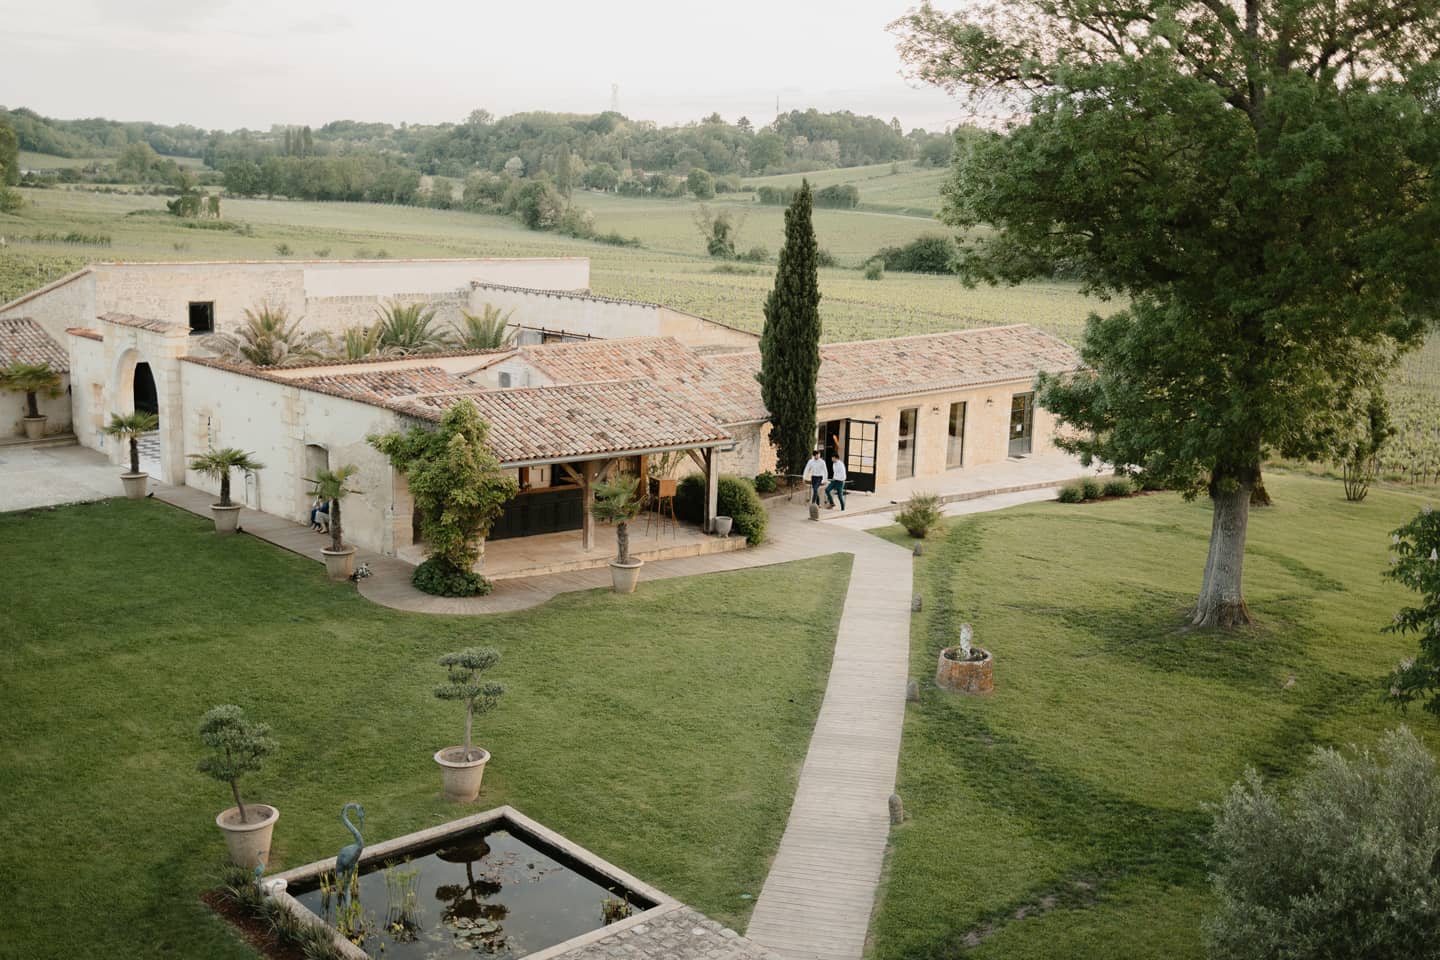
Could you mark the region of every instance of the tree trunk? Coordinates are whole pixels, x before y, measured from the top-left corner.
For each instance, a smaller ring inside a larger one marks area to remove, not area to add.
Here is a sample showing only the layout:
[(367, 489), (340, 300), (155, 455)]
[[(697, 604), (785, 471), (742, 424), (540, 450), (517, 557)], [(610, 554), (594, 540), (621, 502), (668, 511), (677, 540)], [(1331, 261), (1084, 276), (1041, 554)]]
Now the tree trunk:
[(1237, 483), (1234, 490), (1225, 492), (1212, 485), (1212, 530), (1206, 568), (1199, 597), (1192, 612), (1192, 624), (1201, 627), (1228, 628), (1250, 624), (1252, 620), (1243, 596), (1243, 569), (1244, 551), (1253, 484), (1247, 481)]
[(248, 815), (238, 790), (238, 781), (232, 779), (230, 782), (233, 796), (241, 817), (241, 823), (248, 823)]
[(331, 551), (338, 552), (343, 549), (343, 538), (341, 526), (341, 508), (339, 499), (332, 499), (329, 503), (329, 522), (331, 541)]
[(27, 409), (28, 411), (27, 416), (31, 418), (35, 418), (39, 416), (37, 392), (31, 391), (27, 391), (26, 395)]
[(466, 707), (466, 721), (463, 759), (468, 762), (471, 758), (471, 753), (472, 723), (473, 719), (473, 699), (467, 700)]
[(131, 468), (131, 473), (136, 474), (140, 473), (139, 466), (138, 441), (138, 436), (132, 435), (129, 439), (129, 449)]
[(629, 543), (628, 529), (626, 521), (622, 521), (617, 524), (616, 535), (617, 535), (618, 555), (618, 561), (623, 564), (630, 564)]
[(227, 468), (221, 476), (220, 487), (220, 506), (230, 506), (230, 478), (229, 471)]
[(1263, 478), (1257, 470), (1255, 482), (1250, 497), (1250, 505), (1264, 507), (1272, 506), (1273, 502), (1264, 485)]

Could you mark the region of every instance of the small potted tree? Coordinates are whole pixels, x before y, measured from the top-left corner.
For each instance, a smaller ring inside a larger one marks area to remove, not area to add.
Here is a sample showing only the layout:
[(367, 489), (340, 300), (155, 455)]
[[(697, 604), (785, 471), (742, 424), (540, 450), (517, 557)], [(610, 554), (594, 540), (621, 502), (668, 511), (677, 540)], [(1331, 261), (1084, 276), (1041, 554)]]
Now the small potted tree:
[(361, 492), (347, 488), (346, 483), (359, 471), (357, 466), (350, 464), (333, 471), (321, 469), (313, 482), (315, 495), (328, 502), (328, 521), (331, 544), (328, 549), (322, 549), (327, 574), (331, 580), (340, 581), (349, 579), (353, 573), (353, 558), (356, 551), (355, 547), (344, 545), (341, 512), (341, 502), (348, 494)]
[(974, 694), (988, 693), (993, 690), (993, 660), (988, 650), (972, 644), (973, 635), (971, 625), (965, 622), (960, 628), (960, 641), (958, 645), (942, 649), (937, 667), (936, 682), (942, 689)]
[(105, 434), (127, 441), (130, 464), (130, 471), (121, 475), (126, 497), (130, 499), (142, 499), (147, 495), (148, 475), (140, 470), (139, 460), (138, 437), (158, 429), (158, 418), (155, 414), (142, 411), (136, 411), (128, 415), (112, 414), (110, 424), (104, 428)]
[(240, 506), (233, 503), (230, 497), (230, 471), (236, 468), (249, 472), (261, 470), (264, 465), (254, 459), (251, 454), (236, 448), (223, 448), (217, 450), (213, 449), (204, 454), (189, 454), (190, 469), (220, 481), (220, 501), (211, 505), (217, 534), (226, 535), (236, 532)]
[(50, 397), (60, 396), (61, 375), (50, 367), (48, 362), (33, 364), (17, 361), (0, 370), (0, 388), (24, 394), (26, 406), (23, 424), (25, 436), (32, 440), (42, 439), (47, 418), (39, 412), (38, 396), (41, 392)]
[(448, 682), (434, 688), (434, 694), (438, 699), (464, 702), (466, 707), (464, 745), (443, 748), (434, 754), (433, 759), (441, 768), (445, 798), (453, 802), (470, 803), (478, 797), (485, 766), (491, 755), (487, 750), (472, 746), (473, 717), (487, 713), (495, 707), (504, 690), (503, 684), (491, 681), (482, 681), (481, 675), (500, 661), (500, 653), (492, 648), (471, 647), (441, 656), (438, 663), (448, 670)]
[(268, 725), (251, 721), (240, 707), (228, 704), (214, 707), (204, 715), (199, 730), (201, 740), (214, 752), (197, 765), (200, 771), (230, 786), (235, 805), (216, 816), (216, 823), (224, 834), (231, 860), (235, 865), (248, 869), (268, 860), (274, 826), (279, 816), (278, 810), (268, 805), (243, 802), (238, 786), (241, 775), (261, 769), (264, 758), (276, 750)]
[(596, 485), (594, 502), (591, 509), (592, 515), (597, 520), (616, 523), (617, 555), (610, 563), (614, 593), (631, 593), (635, 590), (642, 561), (631, 557), (629, 550), (628, 522), (634, 519), (642, 509), (644, 501), (637, 476), (623, 474)]

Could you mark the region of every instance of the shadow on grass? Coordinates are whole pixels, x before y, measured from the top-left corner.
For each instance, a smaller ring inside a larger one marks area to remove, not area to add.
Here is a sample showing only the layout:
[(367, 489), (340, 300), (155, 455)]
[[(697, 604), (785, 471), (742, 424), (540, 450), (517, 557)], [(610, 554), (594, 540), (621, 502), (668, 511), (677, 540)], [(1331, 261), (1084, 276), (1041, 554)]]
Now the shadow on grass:
[(977, 794), (985, 806), (1022, 820), (1029, 835), (1073, 849), (1084, 862), (1065, 876), (1028, 888), (1010, 901), (907, 952), (907, 957), (941, 960), (976, 946), (1009, 923), (1056, 909), (1083, 909), (1094, 905), (1108, 883), (1143, 875), (1164, 884), (1194, 886), (1204, 882), (1205, 870), (1202, 836), (1209, 828), (1209, 816), (1202, 810), (1177, 811), (1154, 807), (1105, 791), (1027, 756), (1020, 745), (989, 725), (976, 709), (962, 709), (963, 718), (950, 711), (926, 710), (926, 748), (946, 753), (966, 771), (966, 786)]

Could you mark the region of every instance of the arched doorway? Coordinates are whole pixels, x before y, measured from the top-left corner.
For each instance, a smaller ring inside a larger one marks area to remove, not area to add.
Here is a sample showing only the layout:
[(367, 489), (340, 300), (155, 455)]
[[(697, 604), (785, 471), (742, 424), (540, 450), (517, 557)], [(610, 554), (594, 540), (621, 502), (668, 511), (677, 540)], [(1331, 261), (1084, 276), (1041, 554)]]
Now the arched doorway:
[[(135, 364), (132, 390), (134, 411), (139, 412), (147, 412), (159, 416), (158, 392), (153, 373), (148, 362), (141, 361)], [(161, 435), (158, 429), (138, 437), (137, 441), (141, 470), (157, 477), (161, 477)]]
[(149, 364), (142, 361), (135, 365), (133, 380), (133, 405), (136, 412), (148, 412), (158, 416), (159, 410), (157, 390), (155, 380)]

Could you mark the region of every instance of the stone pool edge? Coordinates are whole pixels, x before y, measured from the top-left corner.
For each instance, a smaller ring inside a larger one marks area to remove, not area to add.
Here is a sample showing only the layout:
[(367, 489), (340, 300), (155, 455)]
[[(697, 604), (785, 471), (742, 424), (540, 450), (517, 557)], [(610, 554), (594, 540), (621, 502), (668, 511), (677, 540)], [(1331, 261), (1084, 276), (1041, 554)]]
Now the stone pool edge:
[[(615, 923), (609, 924), (525, 956), (522, 960), (548, 960), (682, 908), (680, 902), (534, 820), (507, 804), (485, 811), (388, 840), (364, 849), (361, 865), (378, 859), (383, 860), (448, 837), (503, 820), (532, 835), (596, 872), (652, 902), (654, 906)], [(314, 878), (335, 867), (336, 857), (330, 857), (263, 878), (262, 882), (267, 893), (302, 921), (332, 931), (334, 945), (347, 960), (373, 960), (370, 956), (336, 931), (308, 908), (282, 889), (276, 889), (277, 881), (289, 885)]]

